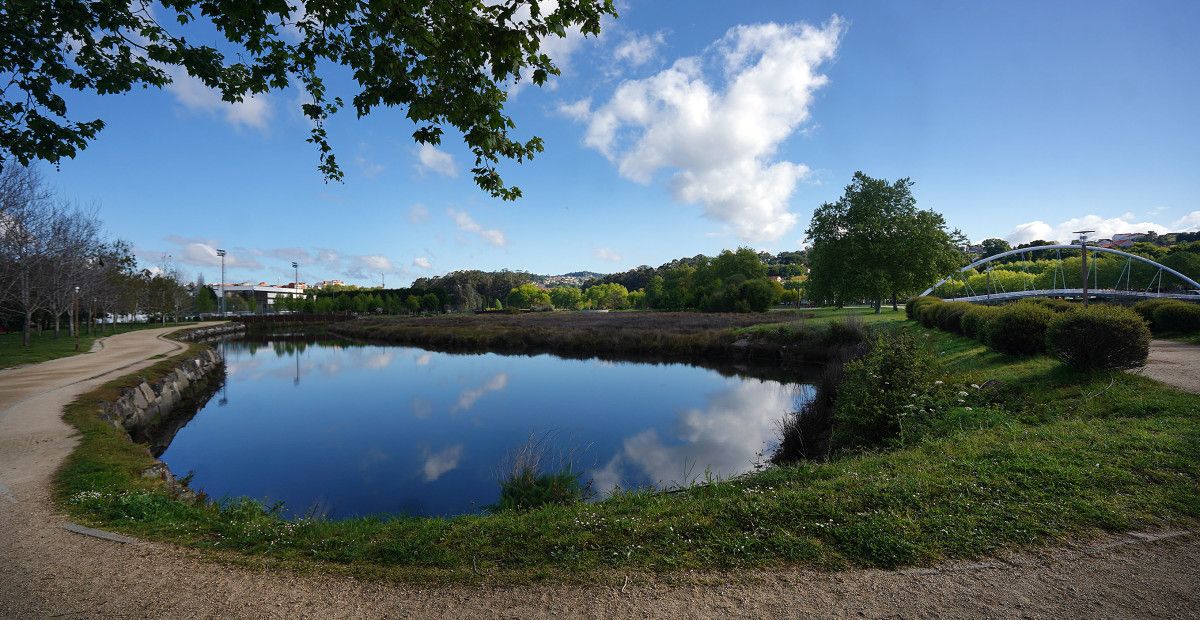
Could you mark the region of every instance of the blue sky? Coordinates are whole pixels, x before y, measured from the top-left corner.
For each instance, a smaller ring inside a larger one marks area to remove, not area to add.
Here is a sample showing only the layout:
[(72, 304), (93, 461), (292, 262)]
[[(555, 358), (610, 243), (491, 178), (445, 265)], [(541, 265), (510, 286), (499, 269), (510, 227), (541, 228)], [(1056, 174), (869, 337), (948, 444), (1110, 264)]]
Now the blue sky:
[(515, 87), (509, 105), (521, 136), (540, 135), (547, 150), (530, 163), (504, 166), (504, 177), (526, 193), (516, 204), (492, 199), (473, 185), (466, 151), (451, 133), (439, 149), (419, 149), (410, 141), (411, 126), (397, 109), (358, 119), (342, 113), (329, 126), (346, 177), (344, 183), (324, 184), (294, 90), (232, 108), (185, 78), (170, 88), (113, 97), (73, 96), (69, 100), (75, 118), (103, 117), (109, 125), (93, 145), (46, 176), (69, 200), (96, 206), (112, 235), (131, 240), (144, 264), (154, 265), (167, 253), (185, 274), (217, 279), (215, 246), (229, 250), (229, 280), (290, 280), (290, 260), (300, 260), (302, 281), (336, 278), (362, 284), (377, 283), (384, 272), (389, 286), (462, 268), (609, 272), (742, 245), (773, 251), (799, 248), (814, 207), (838, 197), (856, 169), (880, 178), (912, 177), (919, 206), (937, 210), (970, 237), (1055, 238), (1084, 224), (1105, 234), (1137, 230), (1195, 230), (1200, 224), (1200, 42), (1192, 33), (1200, 12), (1196, 2), (673, 2), (629, 0), (599, 39), (571, 36), (550, 45), (564, 72), (549, 88)]

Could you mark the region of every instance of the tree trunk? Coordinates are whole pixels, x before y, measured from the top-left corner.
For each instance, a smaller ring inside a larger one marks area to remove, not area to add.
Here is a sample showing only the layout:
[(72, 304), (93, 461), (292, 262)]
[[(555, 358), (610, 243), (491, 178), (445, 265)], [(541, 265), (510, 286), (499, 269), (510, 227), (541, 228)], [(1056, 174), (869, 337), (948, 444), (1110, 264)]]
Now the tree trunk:
[(22, 337), (22, 342), (24, 347), (27, 348), (31, 346), (31, 337), (33, 322), (32, 311), (25, 311), (24, 326)]
[(61, 314), (56, 313), (54, 320), (54, 339), (58, 339), (60, 335), (60, 330)]
[(894, 311), (898, 311), (897, 295), (894, 291), (891, 295), (891, 304)]
[(882, 298), (879, 297), (875, 298), (873, 303), (874, 307), (874, 314), (881, 314), (882, 302)]

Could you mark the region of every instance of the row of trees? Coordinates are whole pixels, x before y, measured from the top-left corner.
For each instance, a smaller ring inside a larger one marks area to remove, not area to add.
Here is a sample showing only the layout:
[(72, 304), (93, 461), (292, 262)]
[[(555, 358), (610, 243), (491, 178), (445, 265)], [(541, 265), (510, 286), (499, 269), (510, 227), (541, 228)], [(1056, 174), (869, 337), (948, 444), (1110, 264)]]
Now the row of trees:
[(139, 270), (128, 242), (105, 240), (96, 213), (66, 203), (56, 198), (36, 171), (18, 166), (7, 166), (0, 174), (0, 318), (5, 325), (19, 324), (24, 347), (30, 345), (33, 331), (42, 325), (52, 326), (55, 337), (59, 336), (65, 321), (68, 334), (74, 335), (75, 324), (86, 317), (90, 330), (98, 317), (122, 314), (155, 313), (165, 318), (168, 314), (177, 316), (190, 308), (191, 294), (169, 264), (154, 270)]
[[(644, 267), (594, 281), (584, 288), (559, 287), (546, 290), (531, 284), (522, 284), (512, 288), (506, 298), (506, 307), (514, 309), (543, 308), (572, 309), (639, 309), (729, 311), (741, 312), (764, 311), (780, 301), (799, 301), (799, 291), (786, 290), (782, 284), (768, 276), (768, 267), (761, 254), (747, 247), (734, 251), (727, 250), (715, 257), (700, 256), (671, 262), (657, 269)], [(644, 284), (634, 290), (611, 279)]]

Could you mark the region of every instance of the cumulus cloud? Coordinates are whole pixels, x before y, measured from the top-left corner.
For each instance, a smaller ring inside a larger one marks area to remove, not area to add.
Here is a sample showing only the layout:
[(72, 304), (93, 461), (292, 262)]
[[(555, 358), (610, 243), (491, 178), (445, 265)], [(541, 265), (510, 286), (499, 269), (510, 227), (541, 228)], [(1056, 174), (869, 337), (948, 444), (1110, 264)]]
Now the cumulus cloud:
[[(774, 159), (778, 147), (809, 120), (814, 93), (829, 80), (817, 70), (835, 56), (845, 23), (837, 15), (820, 28), (803, 23), (743, 25), (732, 28), (701, 57), (680, 58), (664, 71), (643, 79), (621, 82), (608, 102), (589, 113), (584, 143), (607, 156), (623, 177), (646, 185), (660, 169), (672, 171), (671, 186), (677, 200), (701, 204), (707, 217), (723, 223), (745, 241), (778, 240), (798, 222), (788, 203), (797, 183), (810, 173), (806, 165)], [(716, 64), (720, 76), (715, 79), (703, 69)]]
[(464, 444), (458, 443), (446, 447), (434, 453), (427, 448), (423, 452), (424, 462), (422, 468), (423, 477), (426, 482), (432, 482), (437, 480), (445, 474), (457, 467), (464, 451)]
[(640, 35), (632, 33), (614, 49), (613, 54), (615, 60), (626, 63), (631, 66), (636, 67), (644, 64), (654, 59), (660, 46), (665, 42), (665, 33), (661, 31), (652, 34)]
[(1091, 214), (1066, 220), (1055, 225), (1039, 220), (1019, 224), (1004, 238), (1012, 244), (1026, 243), (1038, 239), (1064, 242), (1077, 238), (1073, 231), (1086, 230), (1095, 230), (1088, 236), (1093, 239), (1110, 238), (1115, 234), (1137, 232), (1155, 232), (1161, 234), (1169, 232), (1186, 232), (1200, 229), (1200, 211), (1193, 211), (1170, 224), (1166, 225), (1150, 221), (1139, 221), (1135, 214), (1129, 213), (1107, 218)]
[(428, 221), (429, 217), (429, 210), (423, 205), (418, 203), (410, 207), (408, 217), (411, 224), (422, 224)]
[(426, 257), (417, 257), (412, 260), (412, 266), (427, 270), (432, 268), (432, 263), (430, 259)]
[(465, 390), (461, 392), (452, 412), (461, 412), (470, 410), (480, 398), (491, 392), (502, 391), (507, 387), (508, 381), (508, 374), (503, 372), (492, 376), (479, 386)]
[(454, 220), (458, 229), (469, 233), (476, 234), (489, 243), (498, 247), (502, 247), (506, 245), (506, 238), (503, 232), (497, 229), (487, 229), (474, 220), (470, 215), (464, 212), (453, 209), (448, 209), (447, 212)]
[(682, 476), (701, 476), (706, 470), (722, 478), (746, 471), (777, 435), (777, 423), (786, 413), (797, 410), (802, 398), (810, 397), (810, 392), (796, 392), (797, 388), (769, 381), (741, 381), (734, 385), (713, 393), (704, 407), (679, 413), (673, 437), (663, 438), (656, 429), (650, 428), (626, 438), (620, 450), (602, 467), (590, 472), (594, 488), (606, 494), (616, 487), (650, 483), (662, 486), (687, 486), (695, 481)]
[(559, 104), (558, 111), (561, 115), (576, 121), (587, 121), (591, 116), (591, 99), (587, 98), (573, 102), (564, 102)]
[(356, 165), (365, 178), (373, 178), (377, 176), (385, 170), (384, 166), (361, 155), (357, 155), (354, 160)]
[(272, 108), (266, 95), (258, 95), (246, 97), (242, 101), (234, 103), (224, 101), (218, 91), (208, 87), (197, 78), (190, 76), (183, 69), (174, 66), (165, 68), (173, 81), (166, 87), (179, 103), (189, 110), (223, 116), (226, 121), (235, 126), (251, 127), (265, 131), (273, 114)]
[(430, 144), (421, 144), (417, 149), (417, 170), (423, 174), (431, 172), (450, 177), (456, 177), (458, 173), (457, 168), (451, 155)]
[(608, 262), (619, 262), (622, 260), (622, 256), (609, 248), (597, 248), (593, 253), (596, 258)]

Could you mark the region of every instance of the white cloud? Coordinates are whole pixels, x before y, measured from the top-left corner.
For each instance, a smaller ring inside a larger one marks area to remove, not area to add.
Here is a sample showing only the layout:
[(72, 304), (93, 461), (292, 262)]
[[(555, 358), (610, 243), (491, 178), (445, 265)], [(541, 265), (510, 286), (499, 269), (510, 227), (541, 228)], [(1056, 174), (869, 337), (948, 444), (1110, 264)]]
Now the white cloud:
[(427, 270), (432, 268), (432, 263), (430, 259), (426, 257), (417, 257), (412, 260), (412, 266)]
[(362, 173), (364, 177), (373, 178), (377, 176), (385, 170), (385, 166), (360, 155), (355, 157), (355, 163)]
[(431, 172), (450, 177), (457, 177), (458, 171), (451, 155), (430, 144), (421, 144), (417, 149), (417, 168), (420, 173)]
[(619, 262), (622, 260), (622, 256), (609, 248), (597, 248), (593, 253), (596, 258), (608, 262)]
[(380, 255), (368, 255), (359, 257), (359, 259), (363, 265), (380, 272), (387, 272), (393, 270), (393, 265), (389, 259)]
[[(798, 222), (788, 204), (797, 182), (810, 173), (806, 165), (773, 160), (778, 147), (809, 120), (814, 92), (829, 81), (817, 69), (833, 58), (845, 28), (842, 20), (836, 16), (820, 28), (804, 24), (765, 24), (734, 27), (710, 48), (708, 59), (693, 57), (679, 59), (670, 67), (650, 77), (621, 83), (609, 101), (590, 113), (584, 142), (613, 161), (623, 177), (645, 184), (661, 169), (674, 170), (671, 185), (678, 201), (703, 204), (705, 216), (726, 224), (745, 241), (778, 240)], [(707, 59), (721, 66), (721, 80), (711, 80), (701, 69)]]
[(478, 223), (465, 212), (448, 209), (447, 211), (454, 220), (458, 228), (463, 231), (476, 234), (489, 243), (498, 247), (502, 247), (506, 245), (506, 239), (504, 233), (497, 229), (486, 229)]
[(1170, 232), (1182, 232), (1200, 229), (1200, 211), (1193, 211), (1168, 226), (1150, 221), (1138, 221), (1134, 213), (1127, 213), (1114, 217), (1107, 218), (1093, 214), (1072, 218), (1055, 225), (1039, 220), (1019, 224), (1004, 238), (1012, 244), (1026, 243), (1038, 239), (1054, 241), (1067, 242), (1078, 237), (1073, 231), (1086, 230), (1095, 230), (1088, 236), (1093, 239), (1111, 238), (1114, 234), (1152, 231), (1160, 234)]
[(470, 410), (480, 398), (490, 392), (502, 391), (507, 387), (508, 381), (508, 374), (503, 372), (492, 376), (480, 386), (462, 391), (452, 412), (460, 412)]
[(589, 119), (592, 113), (591, 108), (591, 99), (589, 98), (569, 103), (564, 102), (559, 104), (558, 108), (558, 112), (564, 116), (573, 120), (580, 121), (585, 121)]
[(408, 218), (411, 224), (422, 224), (428, 221), (429, 217), (429, 210), (423, 205), (418, 203), (410, 207)]
[(665, 33), (660, 31), (653, 34), (643, 35), (631, 34), (614, 49), (613, 55), (615, 60), (626, 63), (634, 67), (642, 65), (654, 59), (660, 46), (665, 42)]
[(167, 71), (173, 81), (166, 87), (180, 104), (190, 110), (214, 114), (221, 113), (227, 122), (236, 126), (245, 126), (263, 130), (267, 129), (269, 121), (273, 115), (273, 110), (266, 95), (257, 95), (244, 98), (241, 102), (233, 103), (224, 101), (218, 91), (208, 87), (197, 78), (190, 76), (182, 68), (168, 66)]
[(652, 427), (624, 439), (621, 448), (603, 467), (590, 471), (594, 489), (606, 494), (624, 481), (639, 484), (644, 481), (663, 486), (689, 486), (708, 471), (721, 478), (746, 471), (777, 436), (777, 423), (785, 414), (798, 408), (798, 396), (808, 397), (809, 392), (798, 392), (796, 387), (769, 381), (741, 381), (711, 394), (704, 408), (681, 411), (673, 426), (672, 436), (664, 438)]
[(445, 474), (457, 467), (464, 451), (464, 444), (458, 443), (446, 447), (436, 452), (431, 452), (427, 447), (424, 451), (423, 476), (426, 483), (435, 481)]
[(1191, 232), (1200, 231), (1200, 209), (1189, 213), (1172, 224), (1172, 228), (1173, 232)]

